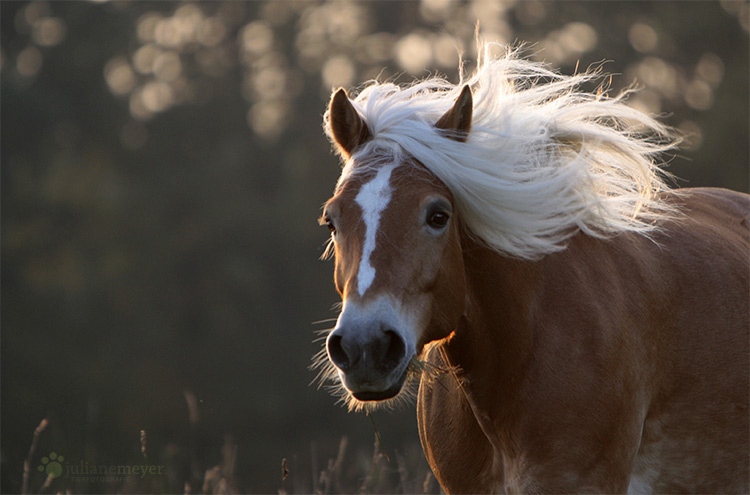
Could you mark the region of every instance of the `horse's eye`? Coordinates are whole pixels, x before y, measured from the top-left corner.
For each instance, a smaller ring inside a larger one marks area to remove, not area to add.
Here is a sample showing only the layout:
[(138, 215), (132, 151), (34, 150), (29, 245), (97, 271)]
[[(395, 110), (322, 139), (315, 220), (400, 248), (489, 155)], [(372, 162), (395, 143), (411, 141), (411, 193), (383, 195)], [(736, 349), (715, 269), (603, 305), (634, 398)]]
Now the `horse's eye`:
[(331, 217), (326, 217), (324, 221), (326, 226), (332, 234), (336, 234), (336, 230), (335, 226), (330, 218)]
[(447, 212), (440, 210), (430, 213), (427, 219), (427, 223), (430, 227), (434, 229), (439, 230), (443, 229), (447, 224), (449, 220), (450, 216)]

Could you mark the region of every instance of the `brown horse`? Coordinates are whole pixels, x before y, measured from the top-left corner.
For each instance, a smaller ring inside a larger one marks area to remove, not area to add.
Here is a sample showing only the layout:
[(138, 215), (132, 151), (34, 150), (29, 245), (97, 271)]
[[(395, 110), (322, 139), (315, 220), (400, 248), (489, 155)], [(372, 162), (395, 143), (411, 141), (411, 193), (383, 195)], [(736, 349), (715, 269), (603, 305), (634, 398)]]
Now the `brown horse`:
[(455, 87), (438, 78), (405, 87), (374, 83), (352, 101), (342, 89), (334, 94), (326, 117), (327, 131), (346, 163), (334, 196), (327, 202), (321, 221), (332, 231), (336, 286), (343, 299), (342, 311), (325, 344), (332, 365), (323, 378), (339, 382), (351, 408), (358, 409), (403, 397), (406, 382), (420, 380), (417, 409), (422, 446), (434, 473), (446, 493), (563, 492), (630, 493), (700, 492), (748, 492), (749, 305), (750, 199), (746, 195), (719, 189), (666, 190), (652, 158), (672, 145), (663, 126), (614, 99), (574, 90), (589, 75), (564, 77), (511, 55), (485, 59), (471, 79)]

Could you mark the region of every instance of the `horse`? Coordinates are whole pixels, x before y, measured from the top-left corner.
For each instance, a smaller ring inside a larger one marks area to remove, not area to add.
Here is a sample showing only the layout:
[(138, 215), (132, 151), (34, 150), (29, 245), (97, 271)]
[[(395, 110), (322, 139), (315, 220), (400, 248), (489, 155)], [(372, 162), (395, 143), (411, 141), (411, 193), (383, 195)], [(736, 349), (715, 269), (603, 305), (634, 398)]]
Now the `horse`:
[(353, 98), (342, 88), (334, 92), (324, 119), (325, 130), (344, 165), (333, 196), (325, 203), (320, 222), (331, 231), (330, 251), (335, 256), (334, 283), (342, 299), (341, 311), (317, 358), (323, 380), (338, 389), (351, 410), (367, 410), (403, 400), (409, 390), (418, 387), (416, 408), (421, 444), (432, 471), (446, 493), (713, 493), (748, 492), (748, 422), (750, 297), (750, 195), (714, 188), (670, 188), (660, 157), (676, 147), (680, 138), (669, 128), (625, 103), (629, 90), (612, 97), (604, 84), (592, 92), (580, 88), (603, 77), (597, 70), (567, 76), (509, 50), (497, 56), (495, 45), (483, 45), (472, 76), (461, 71), (458, 85), (436, 76), (406, 85), (372, 81)]

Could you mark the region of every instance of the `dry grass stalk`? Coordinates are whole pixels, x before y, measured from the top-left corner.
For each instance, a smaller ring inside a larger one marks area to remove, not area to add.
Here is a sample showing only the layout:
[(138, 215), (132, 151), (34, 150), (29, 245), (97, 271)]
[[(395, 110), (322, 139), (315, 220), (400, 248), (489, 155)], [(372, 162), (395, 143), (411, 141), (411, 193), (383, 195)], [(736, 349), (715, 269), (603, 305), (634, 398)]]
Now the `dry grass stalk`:
[(286, 495), (288, 492), (286, 488), (286, 480), (289, 474), (289, 471), (286, 458), (283, 458), (281, 464), (281, 483), (282, 483), (281, 487), (278, 491), (278, 495)]
[(188, 454), (190, 462), (190, 470), (192, 481), (196, 486), (200, 486), (203, 471), (198, 460), (196, 449), (197, 428), (200, 418), (197, 398), (193, 392), (189, 390), (184, 390), (183, 392), (186, 402), (188, 410), (189, 427), (188, 438)]
[(52, 481), (55, 477), (52, 473), (50, 473), (45, 480), (45, 481), (39, 491), (39, 493), (42, 493), (46, 491), (49, 487)]
[[(29, 478), (32, 458), (36, 450), (40, 434), (47, 428), (49, 421), (45, 418), (40, 423), (35, 430), (33, 436), (32, 443), (27, 456), (24, 462), (24, 467), (22, 487), (22, 494), (27, 495), (29, 492)], [(46, 484), (50, 481), (48, 477)]]
[(441, 493), (439, 486), (436, 479), (431, 471), (428, 471), (422, 486), (422, 490), (424, 495), (428, 495), (437, 494)]
[(234, 476), (237, 453), (237, 446), (231, 435), (225, 435), (225, 441), (222, 450), (222, 463), (207, 470), (205, 474), (202, 488), (203, 494), (224, 495), (231, 495), (240, 493)]
[(407, 486), (409, 479), (407, 467), (407, 462), (405, 456), (402, 452), (396, 451), (396, 458), (398, 470), (400, 485), (403, 492), (406, 493), (407, 491)]
[(342, 491), (341, 481), (342, 469), (343, 464), (348, 445), (348, 439), (345, 435), (340, 441), (339, 448), (332, 475), (334, 483), (334, 491), (341, 493)]
[(335, 459), (331, 458), (328, 462), (327, 468), (321, 472), (317, 485), (318, 486), (317, 493), (322, 494), (341, 493), (345, 491), (342, 485), (342, 467), (344, 462), (348, 444), (348, 439), (345, 435), (340, 441), (337, 455)]
[(389, 461), (382, 450), (382, 445), (377, 437), (374, 443), (372, 461), (370, 470), (359, 489), (359, 493), (363, 495), (371, 493), (379, 493), (383, 492), (383, 486), (387, 480), (387, 465)]
[(143, 456), (145, 461), (147, 461), (147, 439), (145, 430), (140, 430), (140, 434), (141, 452)]

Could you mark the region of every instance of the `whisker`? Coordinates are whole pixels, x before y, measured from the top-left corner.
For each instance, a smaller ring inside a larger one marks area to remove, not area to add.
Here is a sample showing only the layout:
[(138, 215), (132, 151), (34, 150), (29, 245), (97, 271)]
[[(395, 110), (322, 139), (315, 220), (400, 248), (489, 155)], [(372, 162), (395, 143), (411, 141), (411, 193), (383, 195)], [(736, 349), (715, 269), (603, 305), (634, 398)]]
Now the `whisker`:
[(430, 374), (451, 374), (458, 371), (459, 368), (455, 366), (443, 367), (429, 361), (420, 359), (415, 356), (411, 360), (409, 366), (409, 370), (416, 372), (426, 372)]
[(328, 382), (336, 380), (337, 376), (335, 368), (328, 358), (325, 346), (312, 357), (312, 362), (308, 368), (312, 371), (317, 371), (316, 375), (309, 385), (317, 384), (318, 389), (328, 387)]
[(314, 340), (313, 338), (313, 342), (319, 342), (326, 339), (328, 335), (332, 330), (333, 332), (334, 327), (330, 327), (325, 329), (314, 330), (313, 333), (318, 336)]
[(312, 364), (308, 367), (312, 370), (322, 368), (326, 368), (328, 365), (328, 358), (325, 346), (321, 349), (315, 353), (312, 359)]
[(325, 247), (320, 259), (324, 261), (330, 259), (334, 255), (335, 251), (335, 246), (333, 240), (333, 238), (329, 238), (325, 243)]
[(327, 318), (320, 320), (311, 322), (312, 325), (315, 325), (328, 323), (337, 321), (338, 318)]

